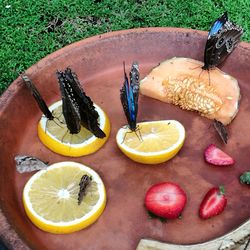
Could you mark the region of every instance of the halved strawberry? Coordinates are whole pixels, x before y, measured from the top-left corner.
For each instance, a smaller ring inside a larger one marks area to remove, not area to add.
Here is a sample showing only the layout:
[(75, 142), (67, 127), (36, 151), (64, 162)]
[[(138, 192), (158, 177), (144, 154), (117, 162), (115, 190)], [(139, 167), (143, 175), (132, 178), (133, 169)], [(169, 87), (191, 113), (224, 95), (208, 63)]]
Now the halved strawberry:
[(227, 202), (227, 200), (224, 193), (224, 187), (222, 186), (218, 187), (214, 187), (209, 190), (206, 194), (200, 206), (199, 213), (200, 217), (203, 219), (207, 219), (211, 217), (215, 216), (223, 212), (226, 206)]
[(180, 186), (174, 183), (169, 182), (165, 182), (163, 183), (159, 183), (154, 185), (150, 187), (145, 196), (145, 205), (148, 211), (162, 218), (171, 219), (178, 218), (183, 210), (185, 206), (187, 198), (185, 193), (181, 188)]
[(227, 166), (232, 165), (235, 163), (234, 159), (217, 147), (213, 144), (210, 144), (205, 150), (204, 155), (206, 162), (207, 162), (214, 165), (219, 166)]

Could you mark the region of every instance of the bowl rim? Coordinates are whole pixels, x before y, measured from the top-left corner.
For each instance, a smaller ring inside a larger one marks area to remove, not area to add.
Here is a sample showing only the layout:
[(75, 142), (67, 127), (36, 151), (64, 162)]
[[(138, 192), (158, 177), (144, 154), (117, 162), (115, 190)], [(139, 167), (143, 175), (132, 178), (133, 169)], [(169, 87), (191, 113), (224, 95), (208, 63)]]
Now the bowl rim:
[[(138, 28), (114, 31), (95, 35), (69, 44), (42, 58), (37, 62), (29, 67), (25, 72), (29, 75), (35, 68), (35, 71), (39, 69), (41, 65), (45, 65), (57, 58), (63, 53), (65, 54), (70, 53), (71, 49), (78, 46), (84, 46), (88, 44), (113, 37), (116, 37), (126, 35), (133, 33), (151, 33), (155, 32), (172, 33), (195, 33), (205, 37), (209, 33), (206, 31), (198, 30), (187, 28), (165, 27), (145, 27), (143, 28)], [(220, 249), (231, 249), (237, 245), (250, 239), (250, 218), (246, 222), (230, 232), (222, 236), (206, 242), (202, 243), (186, 245), (173, 244), (163, 243), (155, 240), (145, 239), (141, 239), (137, 247), (137, 250), (149, 249), (147, 247), (154, 247), (160, 250), (165, 250), (169, 249), (173, 250), (177, 249), (184, 250), (197, 250), (205, 246), (207, 250), (220, 247)], [(3, 211), (2, 201), (0, 199), (0, 238), (7, 247), (22, 249), (30, 249), (17, 233), (9, 222)], [(21, 76), (18, 76), (0, 96), (0, 117), (21, 87)], [(242, 49), (250, 52), (250, 43), (244, 42), (240, 42), (238, 46)], [(221, 245), (224, 241), (226, 245)]]
[[(74, 42), (63, 47), (49, 54), (42, 58), (37, 62), (24, 71), (28, 74), (35, 68), (39, 69), (40, 65), (46, 65), (46, 62), (50, 62), (58, 57), (63, 53), (69, 53), (71, 49), (80, 45), (81, 46), (95, 42), (113, 37), (130, 34), (131, 33), (135, 33), (158, 32), (165, 32), (169, 33), (170, 32), (175, 33), (173, 32), (182, 33), (195, 33), (199, 34), (203, 36), (207, 36), (208, 32), (206, 31), (187, 28), (165, 27), (146, 27), (142, 28), (129, 29), (113, 31), (96, 35)], [(19, 90), (20, 86), (17, 84), (22, 80), (19, 75), (9, 86), (2, 94), (0, 97), (0, 115), (11, 100), (13, 95)], [(238, 46), (242, 49), (250, 50), (250, 43), (244, 42), (240, 42)]]

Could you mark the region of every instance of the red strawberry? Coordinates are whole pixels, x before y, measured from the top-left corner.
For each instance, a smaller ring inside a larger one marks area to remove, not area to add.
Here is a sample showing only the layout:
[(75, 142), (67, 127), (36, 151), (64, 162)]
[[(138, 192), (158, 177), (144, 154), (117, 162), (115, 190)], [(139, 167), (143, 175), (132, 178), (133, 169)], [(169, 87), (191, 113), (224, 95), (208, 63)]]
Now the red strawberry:
[(203, 219), (207, 219), (211, 217), (215, 216), (223, 212), (224, 208), (226, 207), (227, 201), (227, 200), (224, 193), (224, 187), (222, 186), (218, 187), (214, 187), (209, 190), (205, 196), (200, 206), (199, 213), (200, 217)]
[(227, 154), (222, 151), (222, 150), (218, 148), (213, 144), (210, 144), (205, 150), (204, 155), (206, 162), (207, 162), (214, 165), (219, 166), (227, 166), (232, 165), (235, 163), (234, 159)]
[(162, 218), (171, 219), (178, 218), (183, 210), (187, 200), (185, 192), (180, 188), (180, 186), (174, 183), (166, 182), (162, 183), (156, 184), (150, 187), (146, 194), (145, 199), (145, 205), (148, 211)]

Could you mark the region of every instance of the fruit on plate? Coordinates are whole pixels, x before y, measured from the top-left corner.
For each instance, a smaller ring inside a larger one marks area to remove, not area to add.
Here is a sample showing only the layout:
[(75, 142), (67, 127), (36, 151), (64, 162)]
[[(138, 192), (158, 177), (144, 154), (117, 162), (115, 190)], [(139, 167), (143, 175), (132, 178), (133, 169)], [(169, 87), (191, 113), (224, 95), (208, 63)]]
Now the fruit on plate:
[(240, 177), (240, 181), (242, 184), (246, 184), (250, 185), (250, 172), (246, 172), (242, 173)]
[(145, 201), (144, 199), (145, 205), (147, 210), (157, 216), (162, 217), (160, 218), (171, 219), (178, 218), (181, 214), (185, 206), (187, 199), (186, 195), (182, 188), (177, 184), (169, 182), (162, 182), (164, 183), (159, 183), (154, 185), (150, 187), (145, 196)]
[(176, 155), (179, 151), (183, 145), (185, 137), (185, 130), (183, 126), (180, 122), (173, 120), (164, 120), (160, 121), (156, 121), (146, 122), (137, 123), (138, 127), (136, 131), (132, 132), (128, 127), (123, 127), (118, 130), (116, 137), (116, 141), (118, 146), (125, 155), (131, 159), (137, 162), (147, 164), (157, 164), (162, 163), (170, 159)]
[(69, 156), (74, 156), (76, 157), (90, 154), (95, 152), (103, 146), (107, 140), (109, 136), (110, 132), (110, 123), (108, 118), (104, 111), (100, 107), (95, 104), (94, 105), (99, 115), (99, 119), (100, 127), (107, 136), (103, 138), (98, 138), (95, 136), (88, 130), (82, 126), (80, 132), (76, 134), (71, 134), (68, 129), (62, 114), (62, 102), (58, 101), (49, 107), (52, 113), (55, 118), (53, 120), (49, 120), (47, 117), (43, 116), (38, 124), (38, 135), (43, 144), (48, 147), (52, 151), (62, 155)]
[(239, 109), (240, 89), (237, 80), (231, 76), (221, 71), (217, 68), (208, 71), (206, 70), (202, 70), (203, 63), (199, 61), (187, 58), (173, 58), (163, 62), (152, 70), (141, 82), (140, 89), (141, 94), (154, 98), (167, 103), (171, 103), (180, 106), (182, 109), (196, 111), (207, 118), (219, 121), (226, 125), (230, 123), (236, 115)]
[(234, 164), (235, 162), (233, 158), (224, 152), (213, 144), (211, 144), (205, 149), (204, 154), (205, 161), (213, 165), (220, 166), (229, 166)]
[[(23, 191), (23, 202), (26, 213), (30, 219), (38, 228), (51, 233), (62, 234), (74, 232), (83, 229), (96, 221), (102, 213), (105, 207), (106, 201), (106, 193), (104, 185), (99, 175), (92, 169), (82, 164), (74, 162), (60, 162), (50, 166), (45, 170), (41, 170), (32, 176), (26, 184)], [(80, 193), (80, 181), (83, 175), (87, 176), (90, 181), (89, 185), (83, 190), (84, 194)], [(81, 201), (79, 203), (79, 196), (83, 196)]]
[(227, 200), (225, 194), (224, 187), (222, 186), (218, 187), (214, 187), (209, 190), (206, 194), (200, 206), (199, 211), (200, 218), (205, 219), (211, 218), (212, 217), (218, 215), (223, 212), (227, 204)]

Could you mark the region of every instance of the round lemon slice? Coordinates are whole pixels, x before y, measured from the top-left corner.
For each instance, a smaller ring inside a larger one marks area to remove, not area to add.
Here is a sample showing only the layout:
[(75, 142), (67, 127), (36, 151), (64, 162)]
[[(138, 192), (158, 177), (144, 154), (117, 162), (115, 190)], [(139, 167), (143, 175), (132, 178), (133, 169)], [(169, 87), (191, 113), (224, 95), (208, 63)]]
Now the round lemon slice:
[[(79, 163), (73, 162), (60, 162), (49, 166), (46, 170), (42, 170), (33, 175), (26, 184), (23, 191), (23, 203), (27, 215), (34, 224), (39, 228), (47, 232), (59, 234), (71, 233), (83, 229), (96, 221), (102, 213), (105, 207), (106, 201), (106, 193), (104, 185), (98, 174), (92, 169)], [(83, 175), (88, 175), (91, 179), (90, 184), (86, 187), (85, 194), (81, 203), (78, 204), (79, 183)]]
[(103, 146), (107, 140), (109, 136), (110, 132), (110, 123), (108, 118), (104, 111), (100, 107), (95, 104), (94, 105), (99, 115), (99, 121), (100, 127), (107, 136), (103, 138), (98, 138), (92, 134), (92, 133), (82, 126), (80, 132), (77, 134), (70, 134), (65, 122), (64, 117), (62, 114), (62, 101), (58, 101), (49, 107), (50, 110), (55, 118), (53, 120), (49, 120), (44, 116), (42, 116), (38, 124), (38, 135), (43, 144), (51, 150), (56, 153), (67, 156), (72, 156), (76, 157), (90, 154), (95, 152)]
[(124, 154), (133, 160), (140, 163), (149, 164), (157, 164), (162, 163), (170, 159), (176, 155), (179, 151), (183, 145), (185, 138), (185, 130), (182, 124), (175, 120), (164, 120), (160, 121), (155, 121), (138, 123), (138, 128), (134, 133), (127, 127), (120, 128), (116, 136), (116, 141), (119, 147)]

